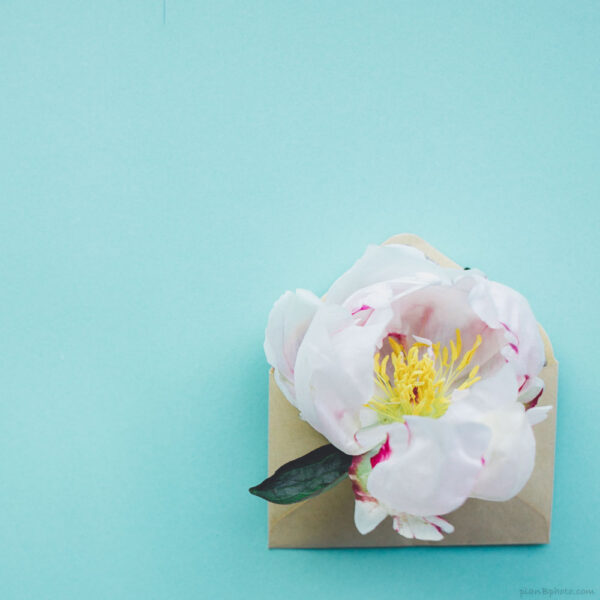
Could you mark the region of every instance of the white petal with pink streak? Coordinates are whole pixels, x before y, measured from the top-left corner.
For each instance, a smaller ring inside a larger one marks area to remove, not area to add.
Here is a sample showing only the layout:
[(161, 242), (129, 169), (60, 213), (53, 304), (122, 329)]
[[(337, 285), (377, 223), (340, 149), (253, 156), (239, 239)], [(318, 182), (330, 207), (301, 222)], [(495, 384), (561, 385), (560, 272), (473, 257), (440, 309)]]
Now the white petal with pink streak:
[(424, 517), (403, 513), (398, 515), (394, 516), (393, 521), (394, 530), (401, 535), (409, 539), (417, 539), (427, 541), (439, 541), (444, 538), (443, 533), (452, 533), (455, 529), (448, 521), (437, 516), (432, 516)]
[(482, 458), (490, 439), (490, 432), (487, 426), (477, 423), (456, 423), (423, 417), (407, 416), (405, 424), (399, 423), (389, 429), (389, 444), (391, 452), (388, 458), (377, 463), (368, 477), (367, 486), (369, 493), (396, 513), (403, 512), (419, 516), (443, 514), (450, 512), (462, 505), (471, 492), (482, 467)]
[(525, 391), (529, 387), (544, 365), (545, 355), (543, 343), (537, 322), (526, 299), (516, 291), (502, 284), (481, 278), (470, 292), (470, 302), (475, 312), (489, 327), (499, 330), (504, 330), (505, 342), (503, 352), (506, 359), (514, 365), (515, 371), (521, 391)]
[(356, 441), (355, 434), (362, 428), (361, 413), (373, 394), (373, 356), (385, 333), (392, 313), (390, 307), (383, 304), (378, 308), (376, 317), (356, 326), (356, 317), (340, 306), (324, 306), (315, 315), (298, 352), (295, 375), (296, 403), (302, 417), (339, 449), (349, 454), (360, 454), (370, 449), (362, 446)]

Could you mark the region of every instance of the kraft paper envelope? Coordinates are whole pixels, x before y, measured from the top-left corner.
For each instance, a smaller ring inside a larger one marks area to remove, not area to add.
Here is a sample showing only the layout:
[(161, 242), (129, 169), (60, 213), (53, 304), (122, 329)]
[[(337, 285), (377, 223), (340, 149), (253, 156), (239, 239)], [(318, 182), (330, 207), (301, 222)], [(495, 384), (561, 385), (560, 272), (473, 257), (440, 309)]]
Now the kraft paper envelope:
[[(455, 531), (437, 543), (407, 539), (394, 532), (389, 516), (372, 532), (363, 536), (356, 529), (354, 523), (354, 498), (348, 478), (332, 489), (314, 498), (292, 505), (268, 504), (269, 548), (381, 547), (439, 545), (545, 544), (549, 543), (553, 484), (558, 364), (554, 357), (550, 342), (544, 331), (540, 328), (545, 346), (546, 364), (540, 375), (546, 384), (538, 405), (553, 405), (546, 420), (534, 427), (537, 448), (535, 469), (528, 483), (518, 496), (506, 502), (496, 502), (470, 499), (460, 508), (445, 517), (455, 526)], [(326, 439), (299, 418), (298, 412), (285, 398), (275, 383), (271, 372), (269, 391), (269, 471), (270, 475), (283, 464), (327, 443)], [(403, 233), (385, 242), (408, 244), (420, 249), (431, 259), (443, 266), (462, 268), (416, 236)]]

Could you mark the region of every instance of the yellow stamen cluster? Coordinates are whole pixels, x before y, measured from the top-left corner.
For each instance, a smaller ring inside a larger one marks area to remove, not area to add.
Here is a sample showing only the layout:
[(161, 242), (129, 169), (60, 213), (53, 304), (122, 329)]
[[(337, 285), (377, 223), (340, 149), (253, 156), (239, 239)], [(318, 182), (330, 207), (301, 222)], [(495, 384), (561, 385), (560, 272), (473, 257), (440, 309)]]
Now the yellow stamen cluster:
[[(450, 340), (450, 347), (441, 347), (439, 342), (431, 345), (417, 342), (406, 352), (403, 346), (393, 337), (388, 337), (391, 352), (383, 357), (378, 352), (374, 358), (375, 382), (383, 395), (376, 395), (365, 405), (377, 412), (381, 423), (404, 422), (404, 415), (415, 415), (434, 418), (439, 418), (445, 413), (449, 405), (451, 393), (454, 389), (465, 390), (482, 378), (478, 376), (479, 365), (472, 367), (466, 376), (465, 370), (470, 364), (476, 351), (482, 343), (482, 337), (478, 335), (472, 347), (462, 355), (462, 342), (460, 330), (456, 329), (456, 341)], [(460, 385), (455, 385), (464, 378)]]

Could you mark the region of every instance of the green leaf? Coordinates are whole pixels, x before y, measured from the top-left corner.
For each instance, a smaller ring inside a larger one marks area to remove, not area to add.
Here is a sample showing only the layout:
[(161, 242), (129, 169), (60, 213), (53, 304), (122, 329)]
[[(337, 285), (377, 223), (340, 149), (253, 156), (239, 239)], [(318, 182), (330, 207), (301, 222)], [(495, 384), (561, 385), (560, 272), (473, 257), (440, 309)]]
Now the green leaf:
[(328, 444), (282, 466), (271, 476), (258, 485), (249, 489), (250, 493), (276, 504), (289, 504), (301, 501), (315, 496), (333, 487), (346, 477), (353, 457), (345, 454), (332, 445)]

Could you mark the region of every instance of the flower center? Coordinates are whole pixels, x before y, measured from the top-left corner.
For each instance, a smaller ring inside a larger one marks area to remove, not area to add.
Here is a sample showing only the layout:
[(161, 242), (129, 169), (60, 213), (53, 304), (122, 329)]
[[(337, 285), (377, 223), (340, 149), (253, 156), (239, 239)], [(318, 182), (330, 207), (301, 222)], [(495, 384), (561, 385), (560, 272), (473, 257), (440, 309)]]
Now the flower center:
[[(479, 334), (472, 347), (462, 355), (462, 343), (460, 330), (456, 329), (456, 341), (451, 340), (449, 349), (438, 342), (431, 345), (420, 342), (413, 344), (408, 351), (392, 336), (387, 337), (391, 351), (382, 358), (378, 352), (374, 358), (374, 375), (376, 384), (379, 390), (365, 406), (377, 411), (380, 423), (404, 422), (404, 415), (414, 415), (433, 418), (439, 418), (447, 411), (453, 389), (465, 390), (482, 378), (477, 375), (480, 365), (474, 365), (466, 375), (466, 369), (470, 364), (476, 351), (483, 341)], [(453, 387), (462, 379), (462, 383), (455, 388)]]

